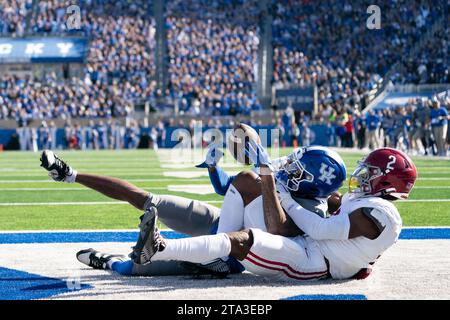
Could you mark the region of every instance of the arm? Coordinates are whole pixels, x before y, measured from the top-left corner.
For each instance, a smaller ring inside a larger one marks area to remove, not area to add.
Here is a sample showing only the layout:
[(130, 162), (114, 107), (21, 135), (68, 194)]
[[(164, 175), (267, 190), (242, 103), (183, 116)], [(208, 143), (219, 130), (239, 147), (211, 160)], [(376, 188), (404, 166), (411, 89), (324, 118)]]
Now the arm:
[(275, 185), (275, 181), (273, 175), (274, 168), (266, 151), (262, 146), (251, 140), (246, 146), (245, 152), (253, 164), (260, 169), (259, 172), (261, 180), (261, 190), (263, 202), (263, 207), (265, 224), (268, 232), (276, 235), (291, 236), (295, 236), (302, 233), (293, 222), (290, 217), (286, 215), (280, 203)]
[(235, 176), (230, 176), (221, 168), (216, 166), (214, 167), (208, 167), (208, 171), (210, 180), (212, 185), (213, 185), (215, 192), (220, 195), (224, 196), (233, 180), (234, 180)]
[(278, 198), (275, 186), (275, 181), (272, 172), (267, 167), (261, 166), (261, 189), (263, 202), (264, 216), (267, 232), (277, 235), (290, 236), (295, 236), (300, 234), (301, 232), (295, 225), (289, 216), (287, 216), (282, 207)]
[(312, 238), (316, 240), (345, 240), (363, 236), (370, 239), (376, 239), (383, 230), (376, 224), (376, 220), (370, 218), (370, 213), (364, 212), (365, 208), (360, 208), (349, 214), (342, 212), (338, 215), (332, 216), (329, 218), (324, 219), (298, 205), (293, 199), (283, 199), (283, 206), (292, 218), (296, 225)]
[(213, 186), (216, 193), (220, 195), (224, 196), (229, 186), (235, 177), (233, 176), (229, 176), (224, 170), (217, 166), (224, 153), (220, 150), (218, 145), (214, 143), (211, 143), (208, 148), (208, 151), (204, 162), (196, 166), (198, 168), (207, 168), (208, 170), (210, 181)]

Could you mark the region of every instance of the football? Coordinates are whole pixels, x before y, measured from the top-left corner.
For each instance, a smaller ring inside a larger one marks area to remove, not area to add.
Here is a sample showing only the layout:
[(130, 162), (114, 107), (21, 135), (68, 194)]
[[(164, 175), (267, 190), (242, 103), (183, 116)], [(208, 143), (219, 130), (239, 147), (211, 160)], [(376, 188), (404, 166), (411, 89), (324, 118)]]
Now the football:
[(249, 159), (245, 154), (245, 143), (252, 140), (258, 143), (262, 143), (259, 136), (255, 129), (248, 125), (240, 123), (233, 128), (232, 132), (228, 135), (227, 145), (228, 149), (234, 158), (240, 163), (248, 165), (251, 164)]
[(340, 208), (342, 199), (342, 194), (338, 192), (333, 192), (329, 197), (327, 203), (328, 201), (328, 211), (331, 215), (335, 214), (338, 209)]

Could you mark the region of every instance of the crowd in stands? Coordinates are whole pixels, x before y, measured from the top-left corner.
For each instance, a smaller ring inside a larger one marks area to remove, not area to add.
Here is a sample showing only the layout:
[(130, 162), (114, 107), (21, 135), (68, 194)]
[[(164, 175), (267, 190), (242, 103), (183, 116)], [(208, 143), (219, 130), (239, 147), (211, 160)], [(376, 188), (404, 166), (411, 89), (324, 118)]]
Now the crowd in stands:
[[(85, 76), (80, 79), (57, 79), (54, 74), (48, 74), (42, 79), (19, 78), (4, 74), (0, 76), (0, 119), (17, 118), (20, 114), (22, 109), (26, 110), (27, 116), (32, 119), (54, 118), (101, 117), (114, 117), (127, 115), (135, 102), (154, 98), (156, 94), (154, 76), (155, 70), (152, 51), (154, 46), (154, 22), (147, 17), (147, 1), (135, 2), (130, 6), (127, 1), (114, 2), (104, 0), (96, 1), (94, 6), (91, 1), (83, 1), (81, 8), (81, 32), (91, 40), (85, 68)], [(66, 9), (70, 1), (47, 0), (38, 2), (37, 15), (30, 20), (31, 28), (34, 34), (59, 34), (69, 32), (66, 23)], [(2, 15), (10, 10), (2, 10)], [(20, 1), (16, 1), (15, 8)]]
[[(450, 155), (450, 131), (447, 126), (450, 119), (450, 94), (440, 97), (411, 99), (406, 105), (399, 105), (384, 109), (371, 110), (364, 114), (350, 109), (342, 113), (332, 112), (321, 120), (319, 126), (311, 124), (311, 117), (307, 114), (294, 112), (291, 108), (275, 113), (273, 119), (266, 123), (251, 118), (245, 122), (254, 127), (278, 131), (278, 135), (270, 134), (271, 147), (283, 147), (309, 145), (317, 143), (318, 134), (323, 144), (334, 147), (369, 149), (384, 147), (393, 147), (414, 155), (432, 155), (445, 156)], [(16, 138), (20, 147), (24, 150), (58, 149), (109, 149), (158, 148), (171, 147), (181, 142), (180, 137), (190, 137), (191, 141), (188, 145), (193, 147), (198, 142), (198, 147), (205, 146), (210, 142), (205, 134), (199, 138), (198, 134), (207, 129), (232, 129), (238, 119), (232, 117), (215, 117), (204, 123), (193, 119), (188, 120), (169, 118), (158, 122), (151, 127), (130, 119), (124, 125), (113, 119), (91, 121), (84, 125), (68, 120), (63, 127), (57, 128), (54, 121), (42, 121), (38, 129), (27, 126), (25, 122), (19, 121)], [(182, 129), (177, 134), (173, 131)]]
[(124, 116), (129, 115), (132, 110), (132, 103), (127, 98), (127, 91), (122, 89), (124, 84), (115, 83), (109, 84), (106, 83), (95, 85), (89, 80), (77, 79), (73, 79), (70, 81), (62, 81), (51, 75), (47, 75), (42, 83), (35, 81), (29, 77), (21, 78), (13, 76), (4, 75), (0, 77), (0, 119), (22, 119), (27, 120), (46, 119), (95, 118), (106, 118)]
[(300, 1), (286, 0), (274, 0), (273, 4), (275, 15), (273, 24), (274, 60), (273, 82), (276, 87), (310, 84), (317, 84), (319, 91), (319, 104), (329, 104), (338, 111), (343, 109), (345, 104), (349, 103), (361, 109), (365, 107), (367, 92), (376, 87), (380, 80), (394, 63), (403, 60), (417, 41), (445, 11), (446, 1), (421, 0), (412, 2), (407, 0), (385, 0), (376, 2), (381, 10), (381, 30), (371, 30), (366, 27), (367, 14), (363, 14), (372, 2), (368, 1), (333, 0), (320, 2), (307, 0)]
[(447, 26), (443, 29), (438, 30), (429, 38), (421, 49), (415, 56), (414, 58), (409, 58), (404, 61), (403, 62), (404, 69), (402, 73), (397, 75), (398, 77), (397, 82), (417, 84), (438, 83), (450, 83), (450, 74), (449, 70), (450, 62), (450, 57), (449, 53), (450, 45), (450, 38), (449, 34), (450, 30), (448, 24), (450, 18), (450, 14), (447, 18)]
[(26, 18), (32, 6), (32, 0), (12, 0), (8, 1), (0, 1), (0, 36), (11, 36), (16, 37), (24, 35), (26, 30)]
[[(15, 0), (0, 3), (0, 36), (20, 36), (29, 33), (36, 35), (83, 35), (90, 39), (83, 78), (59, 79), (53, 74), (47, 74), (43, 79), (21, 78), (6, 74), (0, 75), (0, 119), (15, 119), (19, 122), (42, 119), (104, 118), (107, 122), (116, 117), (130, 116), (135, 102), (155, 100), (164, 96), (180, 114), (220, 116), (248, 115), (261, 109), (256, 92), (260, 20), (262, 16), (261, 5), (257, 0), (174, 0), (166, 2), (165, 14), (168, 48), (169, 88), (164, 93), (156, 89), (155, 72), (155, 22), (151, 15), (152, 3), (145, 0), (130, 1), (80, 0), (75, 3), (81, 8), (81, 26), (76, 30), (68, 29), (66, 9), (72, 1), (44, 0)], [(272, 0), (268, 12), (273, 16), (272, 31), (274, 51), (272, 81), (274, 88), (314, 84), (318, 86), (319, 112), (313, 119), (307, 114), (298, 114), (293, 126), (292, 119), (274, 118), (273, 124), (283, 129), (291, 138), (312, 139), (308, 126), (310, 119), (329, 124), (330, 132), (336, 132), (338, 145), (349, 147), (367, 145), (357, 138), (356, 131), (366, 132), (360, 111), (368, 104), (368, 93), (379, 86), (385, 73), (397, 62), (402, 63), (402, 72), (389, 79), (397, 83), (449, 83), (448, 27), (437, 30), (413, 56), (409, 55), (417, 42), (446, 12), (446, 0), (381, 0), (376, 3), (381, 9), (381, 30), (371, 30), (366, 27), (368, 1), (333, 0), (317, 2), (309, 0)], [(374, 144), (374, 135), (369, 135), (370, 145)]]
[(250, 112), (262, 108), (256, 98), (255, 85), (255, 71), (258, 45), (259, 41), (255, 13), (258, 7), (257, 1), (230, 0), (226, 1), (194, 1), (185, 1), (177, 0), (168, 3), (166, 25), (167, 23), (169, 59), (170, 89), (181, 113), (220, 115), (250, 114)]
[(448, 122), (450, 118), (450, 96), (439, 98), (435, 96), (431, 99), (422, 98), (412, 99), (405, 105), (399, 105), (388, 108), (368, 111), (366, 115), (351, 109), (341, 113), (331, 113), (327, 118), (323, 119), (327, 124), (328, 145), (333, 146), (364, 149), (371, 149), (383, 147), (397, 148), (414, 155), (434, 155), (445, 156), (449, 154), (450, 138), (450, 130), (448, 130)]

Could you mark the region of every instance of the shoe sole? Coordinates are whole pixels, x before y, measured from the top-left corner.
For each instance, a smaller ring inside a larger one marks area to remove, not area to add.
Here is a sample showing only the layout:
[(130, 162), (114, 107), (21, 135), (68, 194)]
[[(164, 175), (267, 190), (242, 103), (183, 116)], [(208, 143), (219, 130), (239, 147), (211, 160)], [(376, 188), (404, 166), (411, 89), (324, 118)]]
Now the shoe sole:
[[(146, 212), (140, 225), (145, 226), (146, 230), (141, 229), (138, 242), (137, 243), (134, 250), (133, 249), (133, 253), (137, 254), (137, 256), (133, 258), (133, 261), (138, 264), (142, 264), (148, 262), (148, 261), (145, 262), (141, 261), (142, 252), (151, 234), (154, 232), (157, 221), (157, 212), (156, 208), (150, 212), (154, 213), (152, 214), (148, 214), (150, 211)], [(142, 238), (141, 235), (142, 232), (144, 232), (144, 236)]]

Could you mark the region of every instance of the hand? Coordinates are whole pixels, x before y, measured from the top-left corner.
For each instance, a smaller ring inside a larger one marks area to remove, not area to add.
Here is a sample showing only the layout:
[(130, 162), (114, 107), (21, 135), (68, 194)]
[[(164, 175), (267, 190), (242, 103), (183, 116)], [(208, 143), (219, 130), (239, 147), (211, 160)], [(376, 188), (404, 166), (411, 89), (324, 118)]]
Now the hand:
[(246, 143), (245, 148), (245, 153), (249, 159), (252, 164), (256, 167), (267, 167), (272, 173), (274, 170), (270, 158), (267, 152), (262, 145), (258, 144), (254, 141), (250, 141)]
[(217, 165), (224, 154), (219, 148), (219, 145), (215, 143), (211, 143), (208, 147), (208, 151), (204, 162), (198, 165), (195, 166), (198, 168), (209, 168), (217, 166)]

